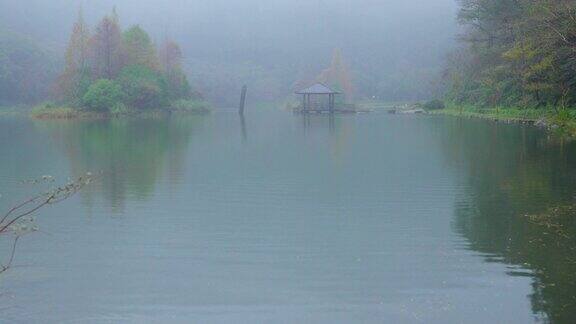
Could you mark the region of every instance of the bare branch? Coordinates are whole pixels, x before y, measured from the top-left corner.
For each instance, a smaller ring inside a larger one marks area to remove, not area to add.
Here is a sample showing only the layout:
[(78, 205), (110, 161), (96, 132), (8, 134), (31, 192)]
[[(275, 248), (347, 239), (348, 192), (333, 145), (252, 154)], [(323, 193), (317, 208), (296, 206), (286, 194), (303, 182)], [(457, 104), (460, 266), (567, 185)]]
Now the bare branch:
[(15, 257), (15, 253), (18, 241), (20, 237), (21, 236), (16, 236), (13, 242), (13, 244), (10, 257), (8, 263), (5, 265), (0, 266), (0, 274), (8, 270), (11, 266)]
[[(4, 215), (0, 221), (0, 234), (10, 233), (14, 233), (15, 237), (10, 257), (6, 265), (0, 265), (0, 273), (7, 271), (10, 267), (14, 260), (17, 243), (20, 237), (26, 232), (36, 231), (38, 227), (32, 226), (25, 221), (25, 217), (29, 216), (46, 206), (59, 203), (71, 197), (80, 191), (82, 188), (91, 183), (93, 178), (91, 172), (72, 181), (65, 185), (29, 199), (19, 204), (12, 208)], [(33, 222), (32, 218), (29, 223)]]

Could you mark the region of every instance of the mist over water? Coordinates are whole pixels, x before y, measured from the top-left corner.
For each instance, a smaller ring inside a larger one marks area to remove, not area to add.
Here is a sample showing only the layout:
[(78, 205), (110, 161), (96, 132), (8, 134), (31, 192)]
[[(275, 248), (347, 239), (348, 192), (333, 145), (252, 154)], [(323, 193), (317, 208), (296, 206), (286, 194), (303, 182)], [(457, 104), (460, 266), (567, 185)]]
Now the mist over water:
[(193, 84), (210, 99), (224, 106), (236, 104), (236, 95), (243, 84), (249, 84), (252, 101), (277, 101), (283, 99), (293, 91), (296, 82), (313, 78), (329, 65), (333, 52), (340, 48), (346, 63), (351, 69), (359, 97), (375, 97), (389, 101), (400, 101), (426, 99), (433, 95), (436, 87), (431, 83), (440, 77), (446, 53), (453, 47), (456, 31), (456, 4), (451, 0), (400, 0), (358, 1), (346, 0), (326, 1), (278, 0), (274, 1), (252, 0), (245, 1), (151, 0), (143, 1), (113, 0), (95, 1), (33, 0), (19, 1), (1, 0), (0, 5), (0, 27), (23, 33), (52, 50), (61, 57), (72, 25), (80, 7), (92, 26), (115, 6), (123, 28), (137, 23), (148, 29), (155, 40), (160, 41), (168, 34), (183, 46), (186, 69)]
[[(573, 77), (573, 45), (555, 38), (571, 35), (576, 9), (570, 2), (542, 9), (557, 2), (528, 1), (517, 11), (516, 1), (394, 0), (0, 0), (0, 217), (17, 203), (84, 174), (94, 181), (59, 204), (40, 204), (37, 220), (25, 218), (5, 226), (17, 213), (11, 212), (0, 221), (0, 322), (21, 323), (214, 323), (385, 323), (576, 323), (576, 144), (559, 133), (510, 121), (519, 120), (569, 132), (576, 130), (573, 111), (567, 108)], [(461, 116), (508, 118), (504, 124)], [(551, 23), (541, 30), (529, 25), (538, 20)], [(241, 88), (248, 99), (237, 114)], [(34, 225), (19, 242), (23, 223)], [(457, 46), (456, 38), (461, 32), (468, 40)], [(501, 103), (518, 108), (492, 107)], [(525, 44), (540, 44), (538, 50)]]

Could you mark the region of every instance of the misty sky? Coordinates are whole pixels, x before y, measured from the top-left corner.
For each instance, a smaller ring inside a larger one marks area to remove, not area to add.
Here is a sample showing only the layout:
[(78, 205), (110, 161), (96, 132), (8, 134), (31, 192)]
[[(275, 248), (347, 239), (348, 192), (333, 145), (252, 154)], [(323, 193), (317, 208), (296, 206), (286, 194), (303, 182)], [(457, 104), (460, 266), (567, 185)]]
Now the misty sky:
[[(116, 5), (123, 27), (138, 23), (149, 31), (154, 39), (160, 39), (166, 34), (180, 43), (184, 50), (191, 79), (211, 97), (217, 96), (225, 89), (234, 89), (241, 83), (248, 83), (258, 90), (268, 84), (269, 88), (261, 92), (263, 99), (270, 99), (291, 91), (290, 86), (299, 79), (308, 78), (319, 72), (329, 64), (332, 52), (337, 48), (341, 49), (357, 80), (357, 85), (365, 95), (380, 94), (386, 96), (401, 91), (408, 93), (419, 82), (429, 82), (420, 76), (436, 73), (454, 42), (456, 4), (451, 0), (209, 0), (0, 0), (0, 27), (25, 34), (57, 52), (62, 52), (78, 10), (81, 6), (92, 27)], [(412, 81), (406, 79), (412, 74)]]

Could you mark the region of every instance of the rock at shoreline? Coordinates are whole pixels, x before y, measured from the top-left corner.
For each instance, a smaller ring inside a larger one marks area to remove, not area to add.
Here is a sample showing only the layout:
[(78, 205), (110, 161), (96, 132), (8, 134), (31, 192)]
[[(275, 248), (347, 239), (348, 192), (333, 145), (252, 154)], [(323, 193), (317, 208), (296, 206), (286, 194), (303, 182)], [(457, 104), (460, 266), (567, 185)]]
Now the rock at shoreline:
[(546, 119), (544, 118), (542, 118), (538, 120), (534, 123), (534, 126), (543, 128), (547, 128), (549, 125)]

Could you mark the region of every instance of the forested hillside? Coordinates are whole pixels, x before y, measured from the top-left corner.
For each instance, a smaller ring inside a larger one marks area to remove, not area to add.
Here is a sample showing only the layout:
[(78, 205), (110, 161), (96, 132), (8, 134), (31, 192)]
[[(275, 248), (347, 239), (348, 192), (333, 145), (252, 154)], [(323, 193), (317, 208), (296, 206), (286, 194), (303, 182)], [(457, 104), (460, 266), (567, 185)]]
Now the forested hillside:
[(9, 105), (17, 103), (31, 103), (46, 97), (49, 94), (50, 86), (56, 75), (57, 67), (55, 56), (54, 54), (42, 48), (32, 40), (22, 35), (5, 30), (0, 28), (0, 105)]
[(446, 74), (448, 98), (459, 104), (472, 104), (482, 106), (550, 107), (559, 108), (576, 106), (576, 1), (572, 0), (460, 0), (459, 22), (467, 28), (461, 38), (465, 45), (451, 55), (449, 65)]

